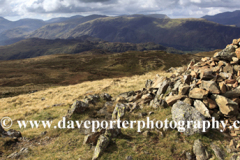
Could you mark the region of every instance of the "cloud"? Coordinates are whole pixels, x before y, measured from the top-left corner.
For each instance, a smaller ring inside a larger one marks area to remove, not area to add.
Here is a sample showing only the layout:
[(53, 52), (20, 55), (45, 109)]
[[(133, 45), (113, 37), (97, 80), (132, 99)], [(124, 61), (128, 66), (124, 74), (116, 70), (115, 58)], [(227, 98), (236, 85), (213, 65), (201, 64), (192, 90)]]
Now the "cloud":
[(240, 0), (167, 0), (126, 0), (0, 0), (0, 16), (7, 16), (30, 17), (49, 18), (54, 17), (80, 14), (84, 15), (95, 14), (118, 15), (129, 14), (148, 14), (161, 13), (166, 14), (171, 17), (199, 17), (203, 16), (207, 14), (214, 14), (226, 11), (230, 11), (237, 10), (240, 6)]

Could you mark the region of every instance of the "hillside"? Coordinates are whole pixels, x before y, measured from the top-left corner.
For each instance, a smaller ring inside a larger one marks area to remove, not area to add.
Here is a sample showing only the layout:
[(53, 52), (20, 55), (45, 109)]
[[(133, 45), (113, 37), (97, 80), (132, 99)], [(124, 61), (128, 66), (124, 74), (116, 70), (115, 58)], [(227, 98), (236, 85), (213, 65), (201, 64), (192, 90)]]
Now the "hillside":
[(233, 12), (227, 12), (221, 13), (214, 15), (211, 16), (207, 15), (201, 18), (203, 18), (207, 20), (211, 21), (224, 25), (231, 25), (235, 26), (240, 27), (240, 21), (239, 23), (240, 15), (240, 10), (237, 10)]
[(100, 18), (80, 24), (73, 29), (69, 31), (62, 34), (61, 27), (44, 27), (35, 31), (30, 37), (51, 38), (61, 38), (78, 37), (84, 35), (88, 35), (112, 42), (126, 42), (137, 43), (152, 42), (176, 48), (182, 50), (208, 50), (215, 49), (224, 48), (226, 43), (232, 40), (232, 39), (240, 36), (240, 28), (235, 27), (225, 26), (215, 23), (207, 21), (203, 19), (160, 19), (149, 17), (143, 16), (138, 17), (110, 17)]
[(82, 36), (75, 39), (59, 39), (51, 40), (35, 38), (27, 39), (21, 41), (11, 45), (5, 46), (0, 46), (0, 60), (9, 60), (18, 59), (31, 58), (39, 56), (55, 54), (74, 54), (86, 51), (95, 50), (102, 50), (98, 52), (102, 54), (105, 53), (110, 53), (123, 52), (131, 50), (133, 51), (156, 50), (162, 50), (171, 53), (183, 54), (184, 53), (173, 48), (165, 47), (161, 45), (153, 43), (145, 43), (137, 44), (129, 43), (109, 42), (101, 40), (101, 39), (88, 36)]
[[(34, 90), (41, 90), (50, 86), (67, 85), (80, 83), (86, 81), (100, 80), (101, 79), (136, 75), (143, 74), (152, 70), (167, 69), (173, 66), (179, 66), (184, 65), (189, 62), (192, 58), (199, 59), (204, 56), (200, 54), (196, 55), (186, 54), (182, 55), (174, 54), (170, 54), (163, 51), (130, 51), (122, 53), (108, 54), (102, 54), (101, 50), (83, 52), (82, 54), (64, 54), (44, 56), (35, 58), (20, 60), (0, 61), (0, 97), (6, 97), (30, 92)], [(214, 51), (206, 54), (213, 55)]]

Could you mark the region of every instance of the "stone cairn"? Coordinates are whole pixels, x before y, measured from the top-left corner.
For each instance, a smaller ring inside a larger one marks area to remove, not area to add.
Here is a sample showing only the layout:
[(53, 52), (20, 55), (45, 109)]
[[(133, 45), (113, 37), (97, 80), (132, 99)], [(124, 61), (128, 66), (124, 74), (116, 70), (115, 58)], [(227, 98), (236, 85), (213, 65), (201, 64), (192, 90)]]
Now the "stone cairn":
[[(224, 120), (228, 124), (224, 131), (234, 137), (240, 135), (240, 129), (232, 129), (233, 122), (240, 119), (239, 107), (240, 101), (240, 85), (239, 87), (240, 79), (240, 39), (234, 39), (233, 42), (220, 52), (215, 53), (213, 57), (207, 57), (200, 59), (202, 61), (195, 63), (193, 59), (184, 71), (184, 67), (175, 69), (171, 67), (168, 71), (173, 73), (170, 78), (164, 77), (158, 78), (155, 83), (159, 89), (152, 103), (153, 106), (157, 106), (159, 99), (164, 99), (169, 106), (173, 105), (172, 112), (172, 118), (175, 120), (191, 120), (210, 119), (213, 117), (217, 120)], [(184, 134), (191, 135), (201, 130), (194, 131), (190, 130)], [(188, 108), (194, 110), (190, 112), (186, 110)], [(199, 111), (201, 114), (192, 115)], [(191, 115), (187, 115), (188, 112)]]

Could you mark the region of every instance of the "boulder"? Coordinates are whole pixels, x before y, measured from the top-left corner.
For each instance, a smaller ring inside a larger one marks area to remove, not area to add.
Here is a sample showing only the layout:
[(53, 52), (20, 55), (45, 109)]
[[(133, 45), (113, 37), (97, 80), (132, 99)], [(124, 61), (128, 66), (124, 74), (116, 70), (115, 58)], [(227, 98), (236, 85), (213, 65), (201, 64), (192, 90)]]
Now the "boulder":
[(0, 122), (0, 135), (2, 135), (4, 137), (18, 138), (22, 137), (22, 135), (20, 131), (18, 131), (11, 129), (7, 131), (5, 131)]
[(213, 143), (212, 142), (210, 146), (211, 148), (214, 152), (214, 153), (218, 160), (224, 160), (225, 158), (223, 157), (225, 157), (223, 153), (225, 152), (221, 151), (223, 150), (219, 148), (221, 147), (219, 147)]
[(161, 94), (165, 94), (166, 91), (170, 83), (168, 79), (164, 80), (163, 82), (158, 89), (156, 96), (157, 99)]
[(217, 58), (221, 60), (225, 60), (230, 61), (232, 60), (232, 57), (236, 57), (237, 56), (235, 52), (236, 49), (235, 48), (233, 45), (229, 45), (229, 46), (222, 50), (222, 51), (215, 53), (213, 57)]
[(177, 94), (178, 90), (179, 90), (179, 86), (180, 86), (182, 82), (183, 81), (179, 80), (177, 82), (176, 81), (172, 90), (173, 93), (176, 94)]
[(114, 120), (115, 119), (119, 119), (123, 117), (125, 113), (126, 109), (126, 105), (121, 103), (117, 103), (114, 110), (112, 114), (112, 119)]
[(87, 110), (89, 107), (89, 105), (81, 101), (76, 100), (71, 107), (69, 111), (68, 109), (68, 113), (67, 117), (70, 117), (74, 114), (80, 114)]
[(228, 98), (238, 98), (240, 95), (240, 86), (231, 91), (228, 91), (222, 95)]
[(187, 95), (190, 88), (191, 87), (187, 84), (181, 84), (179, 87), (179, 92), (177, 92), (181, 95)]
[(211, 81), (202, 81), (200, 87), (201, 88), (206, 90), (214, 94), (220, 94), (220, 91), (217, 84), (215, 83), (217, 82)]
[(169, 106), (171, 106), (179, 100), (187, 96), (181, 95), (170, 96), (172, 95), (169, 96), (165, 98), (166, 102), (168, 105)]
[(101, 134), (104, 134), (102, 133), (103, 129), (102, 131), (88, 134), (88, 135), (84, 137), (84, 141), (83, 144), (91, 144), (95, 146), (97, 143), (98, 139)]
[(200, 73), (200, 78), (203, 80), (210, 80), (214, 78), (216, 76), (212, 73), (214, 72), (210, 69), (202, 69), (202, 71)]
[[(196, 133), (202, 133), (202, 124), (201, 122), (206, 119), (205, 118), (198, 110), (188, 104), (185, 103), (181, 101), (178, 101), (178, 102), (174, 104), (171, 111), (172, 115), (172, 119), (177, 122), (181, 121), (185, 123), (184, 127), (184, 131), (183, 131), (185, 135), (192, 135)], [(191, 127), (188, 127), (187, 124), (188, 121), (198, 121), (200, 122), (200, 126), (199, 127), (195, 127), (191, 125)], [(177, 128), (180, 130), (181, 130), (181, 126)]]
[(217, 95), (215, 100), (217, 104), (218, 105), (220, 110), (222, 114), (229, 116), (230, 115), (237, 115), (238, 113), (238, 104), (235, 102), (223, 96), (219, 95)]
[(97, 144), (95, 148), (92, 160), (97, 160), (103, 153), (105, 149), (106, 149), (110, 142), (110, 138), (108, 137), (106, 136), (108, 135), (103, 134), (105, 135), (100, 135), (99, 139), (98, 140)]
[(207, 118), (211, 118), (211, 116), (208, 109), (203, 102), (199, 100), (195, 100), (194, 103), (194, 107), (203, 115)]
[(162, 77), (157, 78), (157, 80), (153, 83), (151, 87), (154, 88), (159, 88), (164, 80), (166, 80), (166, 77), (162, 76)]
[(86, 104), (91, 104), (95, 105), (96, 103), (100, 101), (100, 96), (97, 94), (93, 95), (91, 95), (85, 96), (84, 101)]
[(209, 92), (203, 89), (199, 88), (195, 88), (191, 90), (190, 89), (189, 97), (195, 99), (203, 99), (207, 97)]
[(102, 100), (111, 101), (112, 100), (112, 96), (107, 93), (104, 93), (100, 95), (100, 98), (104, 99)]
[(152, 94), (146, 94), (142, 96), (141, 99), (146, 100), (152, 100), (154, 98)]
[(193, 150), (193, 152), (196, 156), (196, 160), (207, 160), (209, 157), (208, 153), (202, 143), (199, 139), (198, 139), (194, 141)]

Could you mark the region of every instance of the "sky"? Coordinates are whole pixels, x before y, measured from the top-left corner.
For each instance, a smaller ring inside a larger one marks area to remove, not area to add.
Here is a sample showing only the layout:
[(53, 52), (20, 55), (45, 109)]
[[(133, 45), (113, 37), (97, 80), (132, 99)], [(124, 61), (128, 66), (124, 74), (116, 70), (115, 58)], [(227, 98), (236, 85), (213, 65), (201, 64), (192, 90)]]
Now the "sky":
[(238, 10), (240, 7), (240, 0), (0, 0), (0, 16), (4, 17), (10, 20), (16, 20), (24, 18), (34, 18), (46, 20), (56, 17), (67, 17), (75, 15), (82, 15), (84, 16), (94, 14), (98, 14), (112, 16), (122, 15), (129, 14), (165, 14), (171, 18), (197, 18), (201, 17), (205, 15), (212, 15), (217, 14), (222, 12)]

